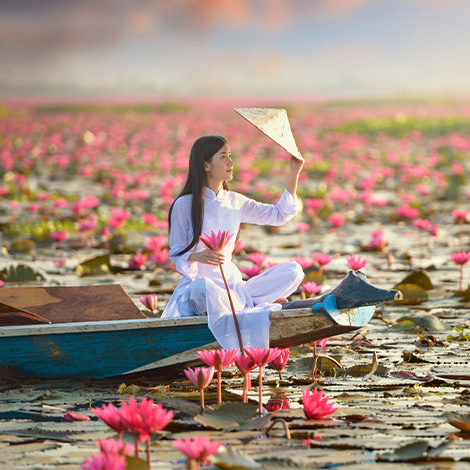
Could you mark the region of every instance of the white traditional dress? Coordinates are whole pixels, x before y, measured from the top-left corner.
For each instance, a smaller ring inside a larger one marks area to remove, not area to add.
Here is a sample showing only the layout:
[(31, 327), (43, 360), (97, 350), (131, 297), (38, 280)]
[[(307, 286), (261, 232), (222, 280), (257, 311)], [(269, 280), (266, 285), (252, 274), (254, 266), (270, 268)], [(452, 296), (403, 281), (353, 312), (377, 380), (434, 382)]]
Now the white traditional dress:
[[(240, 223), (248, 223), (277, 226), (282, 225), (297, 213), (299, 205), (287, 188), (277, 204), (264, 204), (232, 191), (221, 190), (216, 194), (206, 186), (205, 191), (202, 235), (220, 230), (235, 234), (222, 251), (225, 256), (223, 268), (231, 293), (241, 330), (244, 346), (269, 347), (269, 311), (281, 309), (281, 305), (272, 303), (280, 297), (286, 297), (296, 290), (305, 275), (297, 262), (281, 263), (244, 282), (240, 271), (231, 260)], [(219, 267), (200, 263), (187, 261), (192, 252), (202, 252), (206, 248), (200, 241), (190, 250), (182, 255), (176, 255), (191, 243), (193, 235), (191, 217), (191, 195), (184, 195), (176, 200), (171, 216), (170, 257), (177, 269), (183, 276), (163, 312), (162, 318), (169, 318), (199, 315), (208, 315), (208, 325), (220, 345), (226, 349), (239, 347), (233, 318), (228, 297)]]

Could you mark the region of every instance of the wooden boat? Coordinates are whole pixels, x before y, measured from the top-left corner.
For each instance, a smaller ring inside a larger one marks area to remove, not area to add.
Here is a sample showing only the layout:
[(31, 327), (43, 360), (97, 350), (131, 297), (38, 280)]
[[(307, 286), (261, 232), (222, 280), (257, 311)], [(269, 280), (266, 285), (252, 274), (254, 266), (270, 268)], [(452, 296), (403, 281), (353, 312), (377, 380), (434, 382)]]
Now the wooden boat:
[[(119, 285), (80, 287), (14, 287), (0, 289), (0, 365), (18, 368), (19, 372), (26, 377), (61, 378), (111, 377), (134, 373), (142, 373), (169, 366), (181, 366), (195, 361), (196, 350), (219, 347), (208, 327), (206, 317), (191, 317), (163, 320), (146, 318)], [(285, 348), (357, 330), (369, 322), (377, 304), (402, 298), (399, 291), (377, 289), (370, 284), (362, 273), (350, 273), (335, 290), (317, 299), (283, 304), (283, 310), (270, 312), (270, 345)], [(349, 299), (351, 288), (368, 300), (361, 301)]]

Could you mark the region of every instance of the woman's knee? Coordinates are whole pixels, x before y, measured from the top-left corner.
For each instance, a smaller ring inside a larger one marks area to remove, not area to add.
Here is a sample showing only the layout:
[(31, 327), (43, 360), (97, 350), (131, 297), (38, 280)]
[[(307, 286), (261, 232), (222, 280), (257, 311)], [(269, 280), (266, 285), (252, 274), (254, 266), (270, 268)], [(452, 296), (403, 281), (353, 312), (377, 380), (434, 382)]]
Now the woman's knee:
[(299, 283), (303, 280), (305, 275), (301, 266), (298, 262), (294, 261), (285, 262), (287, 274), (293, 282), (299, 282)]

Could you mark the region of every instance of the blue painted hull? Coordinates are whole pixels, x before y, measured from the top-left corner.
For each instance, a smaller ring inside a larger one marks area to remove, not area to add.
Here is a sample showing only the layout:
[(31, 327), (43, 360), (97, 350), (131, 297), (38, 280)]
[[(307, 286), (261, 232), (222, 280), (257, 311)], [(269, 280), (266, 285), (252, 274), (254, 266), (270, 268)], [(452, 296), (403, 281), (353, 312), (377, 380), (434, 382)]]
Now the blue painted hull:
[(101, 378), (121, 375), (148, 364), (191, 349), (213, 343), (215, 339), (206, 324), (182, 325), (167, 327), (128, 329), (89, 332), (85, 331), (64, 333), (4, 337), (0, 337), (0, 363), (17, 366), (23, 376), (55, 378), (71, 377), (82, 378), (90, 377)]

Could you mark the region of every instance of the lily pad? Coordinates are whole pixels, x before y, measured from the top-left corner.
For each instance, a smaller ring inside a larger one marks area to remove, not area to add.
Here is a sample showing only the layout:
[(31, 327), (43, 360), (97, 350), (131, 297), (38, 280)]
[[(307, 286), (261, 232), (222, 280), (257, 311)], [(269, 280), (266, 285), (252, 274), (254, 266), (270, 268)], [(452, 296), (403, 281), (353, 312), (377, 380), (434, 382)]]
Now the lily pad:
[(248, 455), (243, 452), (233, 448), (222, 447), (215, 455), (209, 457), (209, 461), (214, 465), (218, 467), (223, 469), (238, 470), (253, 470), (261, 468), (262, 466)]
[(25, 264), (19, 263), (21, 264), (14, 264), (7, 266), (2, 270), (0, 272), (0, 279), (5, 282), (20, 282), (37, 281), (41, 281), (46, 280), (46, 275), (41, 269), (33, 268)]
[(408, 275), (396, 286), (392, 289), (402, 290), (397, 287), (403, 284), (411, 284), (416, 285), (420, 287), (425, 290), (433, 290), (434, 287), (428, 275), (422, 270), (418, 270), (420, 271), (415, 271)]
[(226, 403), (215, 409), (202, 415), (198, 415), (194, 417), (194, 420), (202, 425), (216, 429), (231, 430), (247, 430), (262, 429), (269, 421), (271, 417), (271, 413), (261, 418), (250, 419), (257, 413), (257, 407), (246, 403)]
[(394, 287), (394, 289), (401, 291), (403, 295), (403, 299), (394, 303), (397, 305), (417, 305), (422, 303), (428, 300), (427, 291), (423, 288), (418, 285), (409, 283), (401, 283)]
[(148, 468), (147, 462), (143, 459), (132, 456), (125, 456), (126, 466), (126, 470), (147, 470)]
[[(339, 375), (344, 376), (360, 377), (364, 377), (371, 373), (373, 368), (376, 366), (372, 363), (370, 364), (366, 364), (356, 365), (349, 368), (345, 368), (341, 369)], [(390, 373), (390, 368), (380, 365), (379, 364), (373, 374), (381, 377), (385, 377)]]
[[(297, 360), (288, 366), (287, 372), (291, 374), (309, 374), (312, 372), (313, 364), (313, 356), (309, 356)], [(322, 356), (318, 358), (317, 365), (317, 370), (321, 373), (328, 376), (335, 376), (340, 369), (336, 364), (327, 357)], [(340, 356), (331, 356), (340, 363), (341, 358)]]
[(446, 439), (438, 445), (434, 447), (430, 445), (428, 441), (416, 441), (408, 444), (397, 449), (391, 453), (386, 453), (379, 456), (379, 460), (394, 461), (413, 461), (423, 459), (428, 459), (436, 457), (444, 451), (453, 441)]
[(109, 274), (111, 270), (110, 259), (109, 254), (91, 258), (90, 259), (80, 264), (76, 268), (76, 272), (78, 277), (90, 276), (97, 275)]
[(450, 326), (446, 323), (437, 317), (430, 314), (415, 314), (413, 315), (409, 315), (403, 316), (398, 319), (398, 323), (409, 321), (418, 326), (427, 330), (432, 331), (442, 331), (449, 330)]

